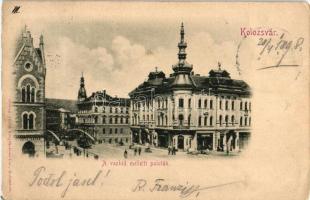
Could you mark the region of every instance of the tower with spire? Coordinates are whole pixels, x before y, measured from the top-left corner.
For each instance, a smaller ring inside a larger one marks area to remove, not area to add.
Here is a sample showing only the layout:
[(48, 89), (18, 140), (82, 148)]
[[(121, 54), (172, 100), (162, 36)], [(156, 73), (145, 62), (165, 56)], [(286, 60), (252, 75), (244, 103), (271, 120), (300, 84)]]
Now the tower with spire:
[(185, 34), (183, 22), (182, 22), (181, 26), (180, 35), (180, 41), (178, 44), (179, 51), (178, 54), (178, 63), (172, 66), (173, 71), (174, 71), (173, 75), (175, 76), (175, 79), (172, 85), (175, 88), (183, 88), (181, 89), (191, 88), (194, 86), (190, 76), (193, 68), (193, 66), (186, 61), (186, 56), (187, 56), (186, 52), (187, 44), (185, 41), (184, 36)]
[(83, 71), (82, 74), (80, 81), (80, 87), (78, 93), (78, 101), (84, 101), (87, 97), (85, 86), (83, 74)]

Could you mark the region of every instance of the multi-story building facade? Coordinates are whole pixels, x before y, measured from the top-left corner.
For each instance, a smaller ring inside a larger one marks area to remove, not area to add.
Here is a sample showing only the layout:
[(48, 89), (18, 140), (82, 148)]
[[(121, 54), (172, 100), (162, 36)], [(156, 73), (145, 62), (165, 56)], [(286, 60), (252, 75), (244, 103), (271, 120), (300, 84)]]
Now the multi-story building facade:
[(17, 146), (21, 147), (20, 151), (25, 154), (32, 156), (44, 155), (45, 149), (44, 135), (46, 130), (45, 119), (46, 121), (45, 104), (45, 81), (46, 71), (43, 36), (40, 36), (39, 47), (35, 48), (33, 44), (33, 39), (30, 32), (25, 28), (17, 42), (13, 68), (14, 67), (13, 73), (15, 80), (15, 96), (14, 101), (15, 117), (15, 137), (17, 142)]
[(105, 90), (101, 91), (98, 91), (87, 97), (85, 88), (84, 77), (82, 76), (81, 78), (77, 104), (78, 108), (77, 119), (77, 126), (87, 132), (94, 137), (98, 141), (106, 143), (121, 144), (129, 144), (131, 141), (131, 136), (129, 120), (129, 116), (130, 100), (127, 98), (123, 98), (113, 97), (107, 94)]
[(130, 113), (132, 136), (133, 142), (142, 144), (147, 143), (154, 146), (165, 147), (171, 146), (181, 150), (202, 150), (206, 149), (224, 151), (237, 151), (245, 146), (250, 136), (251, 116), (251, 91), (249, 85), (241, 80), (234, 80), (226, 70), (222, 70), (220, 63), (217, 70), (211, 70), (208, 76), (202, 76), (193, 73), (193, 66), (186, 61), (186, 50), (187, 44), (184, 40), (184, 28), (182, 23), (180, 34), (180, 41), (178, 45), (179, 51), (178, 56), (179, 62), (171, 67), (174, 72), (168, 77), (161, 71), (150, 72), (148, 80), (142, 83), (129, 94), (131, 101)]

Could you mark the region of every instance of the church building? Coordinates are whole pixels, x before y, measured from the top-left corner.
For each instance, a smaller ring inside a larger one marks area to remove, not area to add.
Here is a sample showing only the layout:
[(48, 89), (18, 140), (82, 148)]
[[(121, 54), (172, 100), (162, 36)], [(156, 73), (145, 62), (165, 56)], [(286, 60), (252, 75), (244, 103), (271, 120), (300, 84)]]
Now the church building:
[(39, 48), (34, 47), (33, 40), (30, 32), (25, 28), (17, 41), (14, 61), (13, 64), (13, 73), (15, 81), (15, 95), (13, 105), (14, 103), (15, 119), (15, 136), (18, 148), (21, 147), (16, 151), (19, 151), (30, 156), (44, 156), (45, 154), (44, 136), (46, 129), (45, 96), (45, 83), (46, 71), (43, 36), (41, 35), (39, 39)]

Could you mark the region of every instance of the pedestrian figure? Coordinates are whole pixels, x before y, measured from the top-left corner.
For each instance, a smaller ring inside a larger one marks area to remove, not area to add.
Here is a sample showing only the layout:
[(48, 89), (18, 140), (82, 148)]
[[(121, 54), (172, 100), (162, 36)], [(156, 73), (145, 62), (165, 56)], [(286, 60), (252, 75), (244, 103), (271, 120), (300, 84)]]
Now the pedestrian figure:
[(124, 154), (124, 158), (127, 159), (127, 154), (128, 154), (126, 149), (125, 148)]
[(142, 150), (140, 146), (138, 150), (139, 156), (141, 154), (141, 150)]
[(136, 156), (137, 152), (137, 148), (135, 148), (134, 151), (134, 156)]
[(169, 145), (168, 147), (168, 155), (170, 155), (171, 151), (171, 147)]

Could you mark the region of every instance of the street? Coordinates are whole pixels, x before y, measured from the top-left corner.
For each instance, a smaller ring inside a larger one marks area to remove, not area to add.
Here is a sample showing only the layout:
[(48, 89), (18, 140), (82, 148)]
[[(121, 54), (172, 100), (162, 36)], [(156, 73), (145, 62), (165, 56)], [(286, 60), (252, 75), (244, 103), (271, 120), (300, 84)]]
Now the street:
[[(211, 152), (208, 154), (188, 154), (187, 152), (181, 151), (176, 152), (176, 155), (168, 155), (168, 149), (157, 148), (151, 147), (151, 152), (145, 152), (146, 147), (141, 145), (136, 145), (130, 149), (128, 145), (121, 146), (113, 144), (101, 143), (103, 144), (94, 144), (90, 149), (85, 149), (85, 154), (83, 149), (77, 145), (76, 141), (69, 142), (72, 148), (67, 150), (61, 146), (58, 147), (59, 153), (64, 154), (64, 157), (76, 157), (78, 156), (74, 153), (73, 148), (75, 147), (80, 150), (81, 154), (77, 157), (84, 157), (94, 158), (95, 155), (97, 155), (99, 159), (120, 159), (124, 158), (124, 153), (127, 149), (127, 158), (130, 159), (161, 159), (184, 159), (182, 158), (191, 159), (206, 159), (226, 157), (233, 157), (237, 155), (231, 152), (228, 156), (225, 152)], [(141, 152), (139, 156), (138, 149), (141, 146)], [(137, 148), (136, 156), (134, 149)]]

